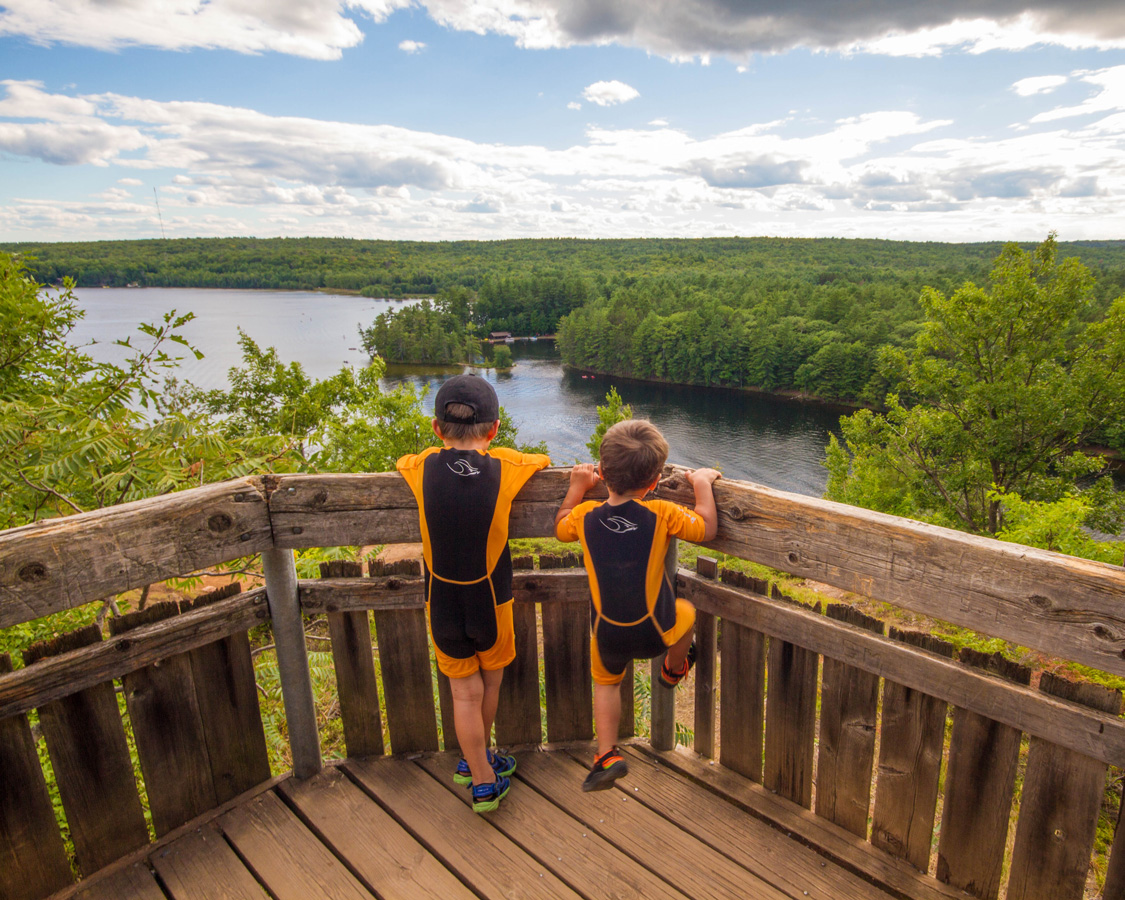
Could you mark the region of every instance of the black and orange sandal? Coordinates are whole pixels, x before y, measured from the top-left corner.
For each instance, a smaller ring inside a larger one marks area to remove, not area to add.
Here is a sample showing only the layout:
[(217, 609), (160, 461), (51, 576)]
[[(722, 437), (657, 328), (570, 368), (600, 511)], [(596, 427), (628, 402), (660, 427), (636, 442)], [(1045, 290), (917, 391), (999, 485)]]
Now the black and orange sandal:
[(669, 669), (666, 656), (662, 665), (658, 681), (661, 686), (667, 689), (673, 689), (687, 676), (694, 664), (696, 656), (696, 646), (694, 642), (690, 646), (684, 661), (680, 670), (674, 672)]
[(628, 772), (627, 763), (615, 746), (594, 761), (592, 768), (582, 784), (582, 790), (586, 792), (610, 789), (614, 782)]

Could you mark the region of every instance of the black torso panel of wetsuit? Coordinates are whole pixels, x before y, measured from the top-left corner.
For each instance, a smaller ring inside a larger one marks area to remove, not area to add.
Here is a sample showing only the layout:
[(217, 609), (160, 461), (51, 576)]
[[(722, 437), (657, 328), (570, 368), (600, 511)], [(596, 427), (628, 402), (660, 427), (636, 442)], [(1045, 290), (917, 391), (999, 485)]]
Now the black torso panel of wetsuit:
[[(659, 530), (659, 516), (641, 503), (630, 501), (616, 506), (602, 504), (585, 515), (583, 522), (585, 544), (596, 579), (596, 585), (592, 585), (593, 621), (600, 651), (606, 663), (611, 658), (650, 658), (664, 651), (662, 632), (675, 624), (675, 598), (663, 571), (663, 554), (654, 554), (654, 542), (665, 537)], [(649, 584), (655, 580), (658, 585), (655, 591), (650, 590)]]

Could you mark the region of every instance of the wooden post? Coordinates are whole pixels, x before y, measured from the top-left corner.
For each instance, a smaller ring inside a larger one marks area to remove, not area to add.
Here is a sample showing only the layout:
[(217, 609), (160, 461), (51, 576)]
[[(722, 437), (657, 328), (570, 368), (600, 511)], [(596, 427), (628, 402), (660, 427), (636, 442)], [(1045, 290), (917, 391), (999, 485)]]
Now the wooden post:
[[(651, 720), (650, 743), (654, 749), (663, 751), (673, 749), (675, 745), (675, 691), (663, 688), (659, 683), (659, 677), (664, 658), (663, 655), (652, 660), (650, 668), (651, 680), (650, 688)], [(671, 538), (665, 558), (665, 573), (675, 593), (678, 539)]]
[[(703, 756), (713, 759), (715, 750), (715, 700), (717, 648), (717, 620), (713, 615), (697, 611), (695, 631), (695, 640), (697, 648), (695, 668), (695, 685), (694, 750)], [(718, 574), (718, 563), (713, 557), (699, 556), (697, 560), (696, 573), (705, 578), (715, 579)]]
[(322, 763), (310, 675), (297, 587), (294, 551), (272, 548), (261, 552), (268, 601), (271, 617), (294, 772), (298, 778), (308, 778), (321, 770)]

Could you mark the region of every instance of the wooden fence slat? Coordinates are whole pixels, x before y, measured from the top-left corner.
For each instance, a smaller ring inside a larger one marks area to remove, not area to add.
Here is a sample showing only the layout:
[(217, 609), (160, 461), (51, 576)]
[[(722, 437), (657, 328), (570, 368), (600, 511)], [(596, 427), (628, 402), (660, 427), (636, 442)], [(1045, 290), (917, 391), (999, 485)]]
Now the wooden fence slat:
[[(346, 751), (349, 757), (381, 755), (384, 751), (379, 698), (369, 617), (366, 611), (341, 612), (329, 610), (327, 615)], [(345, 561), (321, 563), (321, 579), (355, 578), (362, 576), (362, 565)]]
[[(763, 760), (766, 643), (765, 634), (724, 619), (722, 626), (720, 693), (721, 700), (720, 721), (720, 763), (760, 784), (763, 777)], [(740, 586), (745, 585), (745, 576), (725, 569), (722, 574), (723, 581)]]
[[(147, 845), (149, 839), (128, 745), (112, 682), (106, 682), (41, 706), (38, 713), (75, 850), (76, 863), (86, 877), (131, 851)], [(101, 631), (95, 624), (33, 646), (23, 653), (26, 665), (36, 665), (40, 660), (102, 641)]]
[[(7, 900), (38, 900), (72, 883), (71, 873), (32, 735), (26, 716), (19, 715), (0, 719), (0, 880), (0, 894)], [(11, 659), (6, 652), (0, 655), (0, 674), (12, 671)]]
[(392, 753), (439, 749), (428, 633), (424, 610), (387, 610), (374, 613), (387, 716), (387, 730)]
[(1119, 798), (1118, 812), (1113, 843), (1111, 848), (1101, 900), (1125, 900), (1125, 830), (1122, 826), (1125, 821), (1125, 802)]
[[(1098, 812), (1104, 795), (1106, 765), (1035, 737), (1030, 742), (1007, 890), (1008, 900), (1076, 900), (1083, 896), (1095, 834)], [(1121, 693), (1090, 683), (1073, 683), (1044, 671), (1040, 680), (1040, 691), (1116, 715), (1121, 709)]]
[[(943, 751), (947, 702), (888, 680), (884, 684), (882, 724), (871, 843), (909, 862), (923, 872), (928, 871)], [(890, 637), (952, 659), (953, 646), (929, 635), (901, 631), (892, 628)]]
[[(949, 753), (936, 872), (937, 878), (984, 900), (998, 897), (1022, 734), (1018, 730), (955, 706)], [(964, 648), (959, 656), (961, 662), (989, 671), (1023, 685), (1030, 684), (1030, 669), (1007, 661), (998, 654), (989, 655)]]
[(997, 679), (953, 661), (859, 629), (848, 628), (828, 618), (794, 606), (772, 603), (760, 596), (701, 579), (682, 569), (678, 577), (686, 582), (687, 595), (700, 609), (713, 613), (727, 622), (732, 621), (843, 661), (1015, 727), (1027, 734), (1035, 734), (1112, 765), (1125, 767), (1125, 720), (1093, 709), (1064, 702), (1025, 687)]
[[(157, 838), (217, 805), (204, 728), (197, 699), (189, 654), (181, 653), (126, 675), (122, 679), (128, 709)], [(110, 621), (111, 633), (116, 637), (135, 627), (175, 615), (177, 611), (175, 603), (161, 603)]]
[[(880, 679), (874, 674), (825, 656), (822, 669), (821, 707), (816, 787), (816, 813), (863, 839), (867, 837)], [(828, 604), (827, 617), (883, 635), (884, 624), (852, 607), (842, 604)]]
[(37, 664), (0, 677), (0, 718), (34, 709), (51, 701), (122, 676), (127, 673), (234, 633), (244, 632), (268, 618), (265, 590), (260, 588), (185, 614), (172, 621), (167, 620), (138, 628), (124, 638), (104, 641), (54, 657), (44, 659)]
[[(207, 746), (215, 794), (220, 804), (271, 778), (268, 752), (260, 709), (249, 637), (246, 632), (239, 632), (188, 652)], [(241, 585), (232, 583), (181, 605), (183, 611), (202, 608), (241, 593)]]
[[(715, 755), (715, 699), (717, 663), (717, 620), (712, 614), (697, 610), (695, 630), (696, 653), (694, 695), (694, 751), (709, 758)], [(699, 555), (696, 562), (696, 571), (699, 576), (713, 579), (718, 577), (718, 565), (715, 559)], [(678, 591), (682, 591), (678, 583)]]
[(819, 654), (784, 641), (770, 640), (768, 649), (765, 747), (763, 781), (765, 787), (807, 808), (811, 808), (815, 737)]
[(593, 721), (590, 642), (590, 612), (588, 604), (561, 603), (542, 605), (542, 612), (547, 736), (549, 741), (590, 740), (593, 736)]
[[(675, 746), (675, 692), (663, 688), (657, 689), (660, 683), (660, 674), (664, 658), (663, 654), (650, 661), (650, 744), (657, 750), (672, 750)], [(665, 575), (675, 595), (678, 539), (671, 538), (666, 552), (664, 563)]]
[(495, 725), (496, 743), (502, 747), (525, 744), (539, 744), (542, 740), (542, 727), (540, 707), (536, 604), (516, 600), (513, 609), (516, 651), (515, 658), (505, 671), (501, 686), (499, 703)]

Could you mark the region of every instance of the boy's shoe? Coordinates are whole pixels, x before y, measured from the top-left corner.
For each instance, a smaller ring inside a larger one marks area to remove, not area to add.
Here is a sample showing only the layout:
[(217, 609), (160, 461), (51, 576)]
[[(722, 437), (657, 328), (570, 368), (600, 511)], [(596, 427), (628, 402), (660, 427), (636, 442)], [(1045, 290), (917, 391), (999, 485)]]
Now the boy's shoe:
[(666, 656), (662, 665), (658, 681), (661, 686), (668, 689), (674, 689), (687, 675), (694, 664), (696, 656), (696, 646), (693, 641), (689, 648), (681, 669), (675, 672), (671, 671), (668, 667)]
[(510, 779), (499, 775), (494, 783), (475, 785), (471, 788), (473, 800), (473, 812), (480, 813), (494, 811), (499, 806), (500, 802), (507, 794), (510, 788)]
[[(488, 749), (487, 756), (490, 764), (498, 777), (510, 776), (516, 770), (516, 761), (513, 756), (495, 753)], [(459, 761), (454, 777), (454, 781), (460, 784), (468, 785), (472, 784), (472, 778), (471, 771), (466, 760), (462, 757)]]
[(627, 763), (615, 746), (594, 761), (592, 768), (582, 784), (582, 791), (587, 792), (609, 789), (616, 780), (628, 772)]

